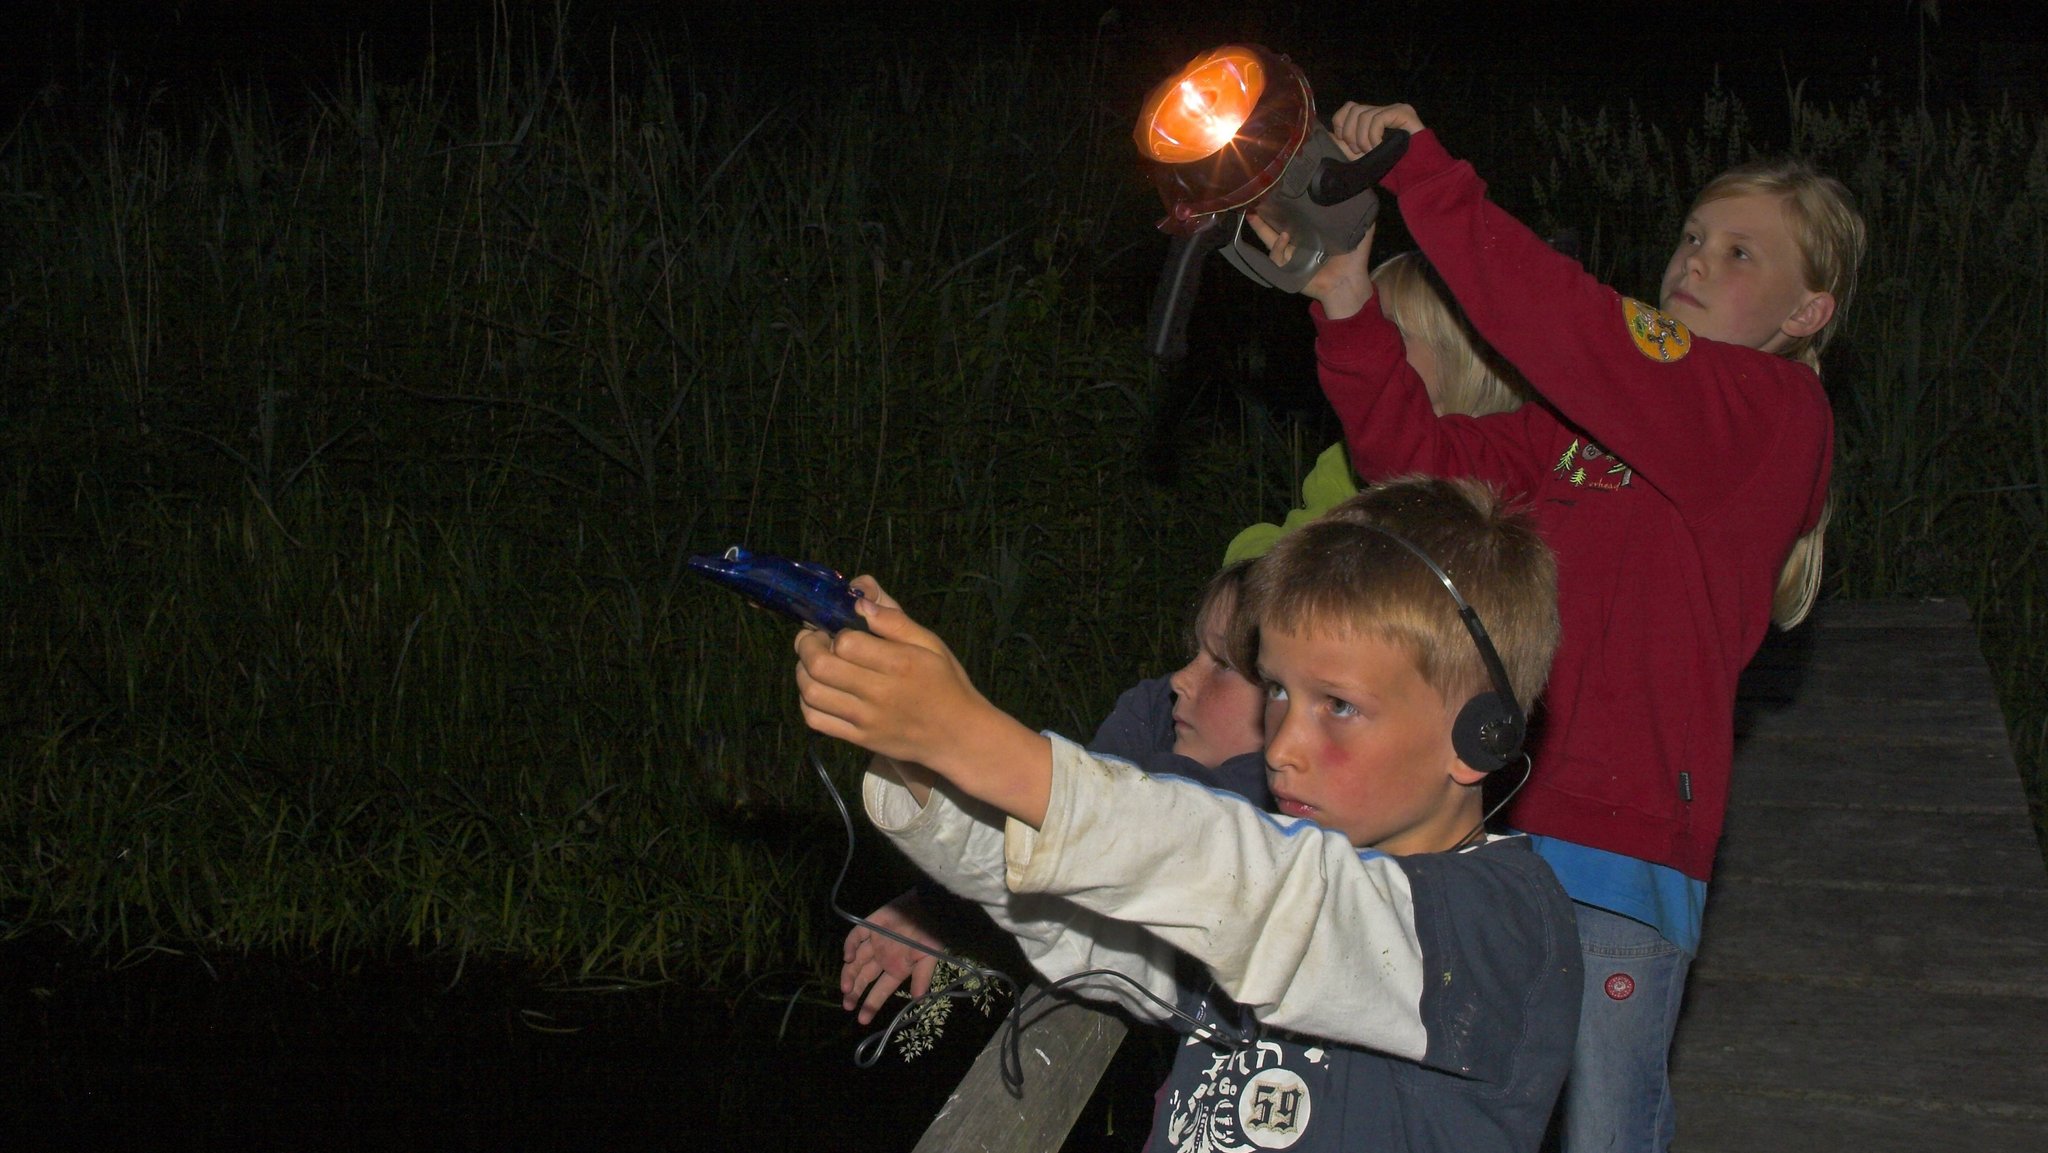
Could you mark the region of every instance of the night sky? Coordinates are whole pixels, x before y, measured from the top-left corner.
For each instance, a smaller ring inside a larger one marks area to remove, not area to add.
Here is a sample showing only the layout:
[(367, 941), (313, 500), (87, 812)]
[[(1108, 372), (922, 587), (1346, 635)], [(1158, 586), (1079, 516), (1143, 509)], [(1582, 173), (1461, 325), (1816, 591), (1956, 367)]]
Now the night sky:
[[(1415, 98), (1439, 91), (1462, 100), (1489, 89), (1527, 100), (1552, 92), (1655, 104), (1671, 92), (1693, 102), (1718, 73), (1738, 93), (1783, 92), (1789, 78), (1823, 99), (1851, 99), (1873, 88), (1916, 88), (1924, 71), (1937, 98), (1980, 102), (2010, 82), (2037, 100), (2048, 64), (2039, 35), (2019, 32), (2020, 0), (1936, 4), (1940, 22), (1925, 25), (1911, 0), (1734, 0), (1694, 6), (1566, 0), (1472, 3), (1408, 0), (1332, 5), (1153, 0), (1112, 5), (1061, 0), (1042, 4), (731, 0), (584, 0), (566, 6), (572, 22), (600, 36), (615, 28), (624, 43), (711, 54), (740, 67), (799, 75), (858, 54), (907, 49), (921, 55), (962, 53), (1016, 42), (1021, 29), (1051, 48), (1085, 52), (1100, 31), (1130, 68), (1161, 72), (1199, 50), (1235, 39), (1257, 39), (1303, 63), (1322, 100)], [(166, 95), (218, 94), (220, 78), (263, 80), (286, 91), (331, 81), (349, 54), (366, 47), (387, 79), (409, 76), (432, 43), (445, 55), (465, 55), (498, 6), (481, 0), (9, 0), (0, 16), (0, 108), (17, 112), (25, 101), (104, 83), (111, 73)], [(554, 4), (504, 0), (515, 20), (546, 19)]]

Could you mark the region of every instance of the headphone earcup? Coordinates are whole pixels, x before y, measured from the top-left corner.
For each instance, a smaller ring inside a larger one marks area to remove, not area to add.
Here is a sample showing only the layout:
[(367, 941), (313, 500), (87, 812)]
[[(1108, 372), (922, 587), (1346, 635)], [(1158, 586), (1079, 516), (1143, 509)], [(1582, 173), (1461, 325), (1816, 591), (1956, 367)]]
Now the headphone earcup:
[(1520, 753), (1526, 729), (1526, 719), (1519, 708), (1496, 691), (1479, 693), (1464, 705), (1454, 722), (1452, 733), (1453, 747), (1460, 760), (1476, 771), (1490, 773), (1504, 767)]

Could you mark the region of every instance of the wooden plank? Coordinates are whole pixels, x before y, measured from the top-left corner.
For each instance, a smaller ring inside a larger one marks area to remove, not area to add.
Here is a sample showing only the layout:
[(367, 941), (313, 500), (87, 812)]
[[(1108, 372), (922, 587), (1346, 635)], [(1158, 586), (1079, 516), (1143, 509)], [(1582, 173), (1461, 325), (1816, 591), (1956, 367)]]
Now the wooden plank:
[(1818, 690), (1803, 690), (1797, 708), (1771, 708), (1739, 709), (1737, 731), (1744, 736), (1777, 737), (1781, 736), (1872, 741), (1941, 739), (1951, 736), (1970, 738), (2006, 738), (2003, 719), (1994, 707), (1987, 710), (1981, 701), (1952, 698), (1930, 698), (1902, 693), (1889, 697), (1830, 696)]
[(2036, 1111), (2001, 1112), (1968, 1102), (1892, 1101), (1867, 1096), (1845, 1097), (1786, 1087), (1730, 1086), (1693, 1078), (1685, 1083), (1675, 1146), (1690, 1153), (1776, 1153), (1780, 1151), (1852, 1151), (1856, 1153), (1926, 1153), (1932, 1147), (1979, 1153), (2040, 1153), (2047, 1124)]
[[(918, 1143), (913, 1153), (1057, 1153), (1128, 1030), (1118, 1016), (1076, 1000), (1048, 999), (1033, 1007), (1020, 1039), (1023, 1074), (1022, 1094), (1013, 1094), (1001, 1078), (1001, 1059), (1007, 1030), (999, 1027)], [(1034, 984), (1022, 995), (1028, 1003), (1042, 988)]]
[(1854, 628), (1969, 630), (1971, 615), (1967, 602), (1961, 598), (1900, 599), (1829, 601), (1818, 604), (1806, 626), (1822, 630)]
[(1711, 979), (1785, 980), (1802, 978), (1857, 983), (1873, 989), (1979, 992), (1988, 996), (2048, 997), (2048, 885), (2028, 892), (2005, 889), (1904, 889), (1894, 886), (1855, 887), (1823, 881), (1772, 883), (1758, 876), (1713, 887), (1707, 912), (1708, 927), (1696, 966)]
[(1804, 981), (1720, 980), (1705, 970), (1689, 983), (1686, 1014), (1672, 1065), (1675, 1086), (1697, 1078), (1716, 1085), (1799, 1090), (1843, 1101), (1889, 1102), (1926, 1111), (1945, 1102), (1974, 1101), (1984, 1110), (2012, 1115), (2031, 1110), (2048, 1123), (2048, 1106), (2043, 1106), (2042, 1078), (2048, 1075), (2048, 999), (1999, 997)]
[(1772, 639), (1745, 678), (1729, 821), (1709, 899), (1704, 950), (1695, 965), (1673, 1058), (1680, 1145), (1691, 1153), (1754, 1153), (1770, 1149), (1902, 1151), (1954, 1146), (1981, 1153), (2042, 1149), (2048, 1120), (2048, 884), (1988, 672), (1961, 602), (1824, 605), (1809, 629)]
[(1904, 645), (1888, 634), (1867, 644), (1841, 645), (1831, 636), (1826, 647), (1816, 650), (1816, 656), (1798, 670), (1801, 675), (1793, 695), (1807, 700), (1817, 693), (1821, 702), (1837, 699), (1866, 700), (1907, 699), (1948, 702), (1997, 714), (1995, 686), (1981, 655), (1972, 647)]
[(1822, 800), (1901, 807), (2024, 807), (2024, 790), (2003, 734), (1918, 742), (1884, 738), (1847, 740), (1825, 735), (1809, 739), (1752, 737), (1738, 744), (1732, 804), (1773, 804)]
[(1717, 882), (1727, 886), (1745, 877), (1829, 879), (1846, 882), (2031, 890), (2042, 885), (2042, 858), (2023, 809), (1999, 811), (1930, 809), (1907, 812), (1874, 808), (1770, 806), (1738, 804), (1731, 809), (1717, 866)]

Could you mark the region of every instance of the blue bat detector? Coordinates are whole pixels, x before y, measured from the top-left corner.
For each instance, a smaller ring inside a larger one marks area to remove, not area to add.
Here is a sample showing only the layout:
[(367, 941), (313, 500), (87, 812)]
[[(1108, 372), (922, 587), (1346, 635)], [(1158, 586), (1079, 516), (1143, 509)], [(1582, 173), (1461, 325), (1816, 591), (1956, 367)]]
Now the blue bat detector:
[(840, 573), (822, 565), (795, 561), (769, 554), (752, 552), (735, 544), (721, 556), (695, 555), (687, 561), (690, 571), (743, 596), (752, 603), (831, 632), (852, 628), (867, 630), (854, 605), (860, 596)]

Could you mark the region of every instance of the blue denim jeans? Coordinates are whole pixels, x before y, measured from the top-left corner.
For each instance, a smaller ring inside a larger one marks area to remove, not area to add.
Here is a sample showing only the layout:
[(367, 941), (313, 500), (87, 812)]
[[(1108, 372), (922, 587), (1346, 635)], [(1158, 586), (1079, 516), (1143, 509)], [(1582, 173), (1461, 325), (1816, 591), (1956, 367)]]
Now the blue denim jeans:
[(1584, 966), (1584, 990), (1577, 1044), (1563, 1096), (1562, 1153), (1659, 1153), (1670, 1148), (1675, 1134), (1675, 1116), (1668, 1074), (1668, 1060), (1691, 956), (1646, 924), (1580, 903), (1576, 908)]

